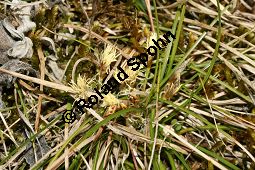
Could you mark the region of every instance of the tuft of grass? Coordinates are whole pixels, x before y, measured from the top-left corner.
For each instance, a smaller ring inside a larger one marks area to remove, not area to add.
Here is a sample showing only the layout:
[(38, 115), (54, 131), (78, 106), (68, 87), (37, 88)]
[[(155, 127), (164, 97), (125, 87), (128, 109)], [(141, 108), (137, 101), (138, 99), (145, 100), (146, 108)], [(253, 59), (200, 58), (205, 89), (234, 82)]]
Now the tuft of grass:
[[(217, 169), (255, 169), (255, 141), (254, 137), (255, 123), (254, 111), (255, 105), (254, 92), (255, 48), (254, 15), (251, 10), (255, 7), (255, 3), (240, 1), (239, 6), (232, 2), (215, 0), (201, 1), (196, 0), (171, 2), (163, 0), (115, 1), (79, 1), (71, 0), (60, 4), (51, 4), (47, 6), (39, 1), (39, 12), (32, 18), (37, 24), (36, 29), (25, 34), (34, 42), (34, 57), (30, 60), (41, 76), (37, 78), (0, 68), (0, 72), (12, 75), (25, 81), (16, 81), (10, 91), (2, 93), (6, 108), (0, 108), (0, 147), (3, 151), (0, 155), (0, 169), (58, 169), (87, 169), (91, 170), (104, 169)], [(91, 109), (84, 108), (82, 114), (73, 104), (80, 98), (87, 100), (91, 94), (96, 94), (94, 88), (99, 89), (113, 76), (119, 72), (118, 65), (127, 70), (127, 59), (134, 58), (145, 51), (151, 37), (163, 35), (167, 31), (171, 31), (176, 38), (169, 37), (171, 42), (154, 56), (149, 56), (146, 68), (142, 66), (131, 79), (121, 82), (119, 86)], [(73, 110), (77, 118), (73, 123), (67, 124), (62, 119), (62, 114), (67, 110)], [(49, 63), (43, 59), (51, 58), (50, 54), (58, 56), (55, 62), (58, 69), (50, 70)], [(33, 149), (33, 165), (24, 158), (32, 143)], [(54, 45), (55, 50), (40, 41), (42, 37), (47, 37)], [(51, 148), (45, 153), (41, 154), (36, 150), (36, 146)], [(1, 2), (0, 9), (3, 14), (6, 10), (6, 2)], [(63, 74), (59, 80), (54, 76), (58, 70)], [(39, 137), (44, 137), (46, 144), (40, 143)], [(14, 10), (5, 15), (14, 14)], [(0, 84), (0, 88), (7, 88)], [(36, 57), (39, 62), (34, 62)]]

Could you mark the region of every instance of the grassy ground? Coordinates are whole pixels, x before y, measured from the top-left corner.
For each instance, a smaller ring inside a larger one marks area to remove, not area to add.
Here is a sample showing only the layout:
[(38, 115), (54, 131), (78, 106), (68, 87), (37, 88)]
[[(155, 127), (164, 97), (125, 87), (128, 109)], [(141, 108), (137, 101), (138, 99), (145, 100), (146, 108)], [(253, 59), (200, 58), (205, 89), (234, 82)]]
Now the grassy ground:
[[(10, 89), (4, 88), (3, 98), (6, 107), (0, 110), (0, 169), (116, 169), (222, 169), (255, 169), (255, 70), (255, 14), (255, 2), (251, 0), (246, 1), (208, 0), (171, 1), (161, 0), (128, 0), (127, 2), (106, 0), (80, 1), (72, 0), (68, 1), (40, 3), (32, 19), (37, 27), (25, 35), (32, 39), (34, 51), (32, 58), (26, 62), (39, 72), (39, 77), (35, 78), (1, 69), (0, 71), (19, 77)], [(117, 65), (122, 67), (129, 76), (115, 91), (109, 94), (91, 109), (84, 108), (84, 115), (75, 107), (74, 102), (80, 99), (86, 99), (98, 89), (110, 78), (118, 73)], [(170, 30), (176, 37), (163, 49), (158, 51), (155, 57), (150, 56), (146, 67), (141, 66), (139, 70), (133, 72), (127, 65), (127, 59), (137, 56), (153, 44), (152, 39), (156, 40)], [(76, 113), (77, 120), (69, 124), (63, 121), (62, 114), (71, 109)], [(1, 12), (8, 16), (15, 15), (13, 11), (7, 11), (2, 1)]]

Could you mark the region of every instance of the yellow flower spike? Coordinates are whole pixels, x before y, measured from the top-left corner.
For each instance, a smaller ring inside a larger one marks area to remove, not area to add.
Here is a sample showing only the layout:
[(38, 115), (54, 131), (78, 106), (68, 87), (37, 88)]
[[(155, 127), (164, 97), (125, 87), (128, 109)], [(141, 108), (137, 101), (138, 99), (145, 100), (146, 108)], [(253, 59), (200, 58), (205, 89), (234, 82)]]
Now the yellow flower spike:
[(118, 76), (117, 75), (119, 72), (119, 70), (117, 70), (113, 73), (113, 77), (120, 83), (123, 84), (121, 83), (128, 82), (134, 82), (136, 79), (140, 70), (140, 67), (139, 69), (135, 71), (131, 70), (132, 69), (128, 66), (127, 66), (126, 62), (124, 62), (119, 66), (124, 69), (124, 71), (129, 77), (127, 79), (126, 78), (124, 82), (119, 80)]
[(154, 40), (152, 39), (157, 40), (157, 34), (154, 32), (153, 31), (148, 39), (147, 38), (146, 46), (147, 50), (150, 46), (155, 46), (154, 42), (151, 40)]
[(125, 80), (128, 81), (135, 81), (137, 77), (138, 73), (139, 70), (134, 71), (132, 70), (128, 67), (126, 67), (124, 71), (125, 71), (125, 74), (126, 72), (129, 77)]
[(120, 103), (120, 107), (123, 109), (126, 109), (127, 107), (127, 105), (123, 103)]
[(116, 98), (113, 94), (109, 93), (108, 94), (104, 96), (103, 102), (102, 106), (105, 107), (106, 106), (119, 105), (120, 104), (120, 100)]
[(115, 50), (114, 46), (107, 44), (107, 45), (101, 56), (101, 61), (104, 67), (106, 68), (107, 72), (110, 70), (110, 64), (115, 61), (117, 61), (116, 58), (120, 55), (116, 53), (116, 48)]
[(94, 80), (94, 78), (88, 78), (88, 79), (85, 77), (81, 77), (83, 76), (78, 75), (77, 82), (76, 84), (73, 80), (69, 84), (73, 90), (77, 92), (77, 93), (80, 98), (84, 98), (89, 97), (92, 93), (88, 90), (91, 89), (91, 85)]

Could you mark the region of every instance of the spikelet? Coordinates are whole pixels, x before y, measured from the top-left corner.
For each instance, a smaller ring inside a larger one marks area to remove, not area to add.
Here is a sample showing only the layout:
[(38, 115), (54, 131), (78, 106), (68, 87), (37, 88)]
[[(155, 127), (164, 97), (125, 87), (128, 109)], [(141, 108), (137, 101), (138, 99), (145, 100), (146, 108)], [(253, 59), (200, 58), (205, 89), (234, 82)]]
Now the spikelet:
[(129, 76), (128, 78), (124, 80), (124, 82), (119, 80), (118, 76), (117, 75), (119, 72), (119, 70), (117, 70), (113, 73), (113, 77), (121, 84), (125, 83), (123, 82), (127, 83), (128, 82), (133, 83), (135, 82), (140, 71), (140, 67), (138, 70), (134, 71), (130, 68), (132, 67), (127, 66), (126, 63), (122, 63), (120, 67), (123, 68), (124, 72)]
[(104, 96), (103, 102), (102, 105), (103, 107), (108, 106), (119, 105), (120, 103), (119, 99), (116, 98), (113, 94), (109, 93), (108, 94)]
[(135, 71), (134, 71), (129, 67), (125, 67), (124, 72), (125, 70), (125, 72), (129, 77), (124, 81), (127, 81), (134, 82), (136, 79), (140, 70), (139, 69)]
[(157, 40), (157, 34), (154, 32), (152, 32), (150, 36), (147, 40), (146, 42), (146, 46), (147, 50), (150, 46), (155, 46), (154, 42), (151, 40), (154, 40), (152, 39)]
[(116, 48), (115, 50), (114, 46), (107, 44), (106, 48), (105, 49), (101, 55), (101, 64), (102, 62), (104, 69), (105, 67), (108, 73), (110, 69), (110, 64), (115, 61), (118, 61), (115, 59), (119, 56), (118, 55), (116, 52)]
[(90, 91), (92, 82), (94, 81), (94, 78), (86, 78), (85, 76), (83, 77), (79, 75), (78, 74), (77, 83), (76, 83), (72, 80), (69, 84), (73, 90), (77, 92), (78, 96), (78, 97), (82, 98), (86, 98), (90, 96), (92, 93)]

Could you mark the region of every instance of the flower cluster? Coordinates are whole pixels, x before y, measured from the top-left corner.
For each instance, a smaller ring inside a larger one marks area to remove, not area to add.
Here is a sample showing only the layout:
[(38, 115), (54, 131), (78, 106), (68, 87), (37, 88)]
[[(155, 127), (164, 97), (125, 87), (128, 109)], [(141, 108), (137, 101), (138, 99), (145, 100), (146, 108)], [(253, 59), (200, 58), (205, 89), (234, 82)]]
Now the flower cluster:
[[(134, 58), (131, 58), (127, 61), (127, 65), (131, 67), (128, 73), (124, 72), (128, 70), (127, 69), (123, 70), (120, 66), (117, 67), (119, 71), (116, 75), (117, 75), (118, 80), (116, 80), (116, 76), (114, 76), (107, 81), (107, 83), (102, 86), (100, 91), (95, 88), (94, 89), (97, 95), (90, 95), (90, 97), (88, 97), (88, 101), (86, 103), (85, 99), (81, 99), (75, 102), (75, 106), (83, 113), (84, 113), (84, 107), (89, 108), (93, 108), (93, 105), (97, 104), (99, 102), (99, 98), (103, 99), (104, 101), (104, 106), (106, 100), (103, 98), (111, 99), (113, 103), (118, 103), (117, 101), (112, 99), (113, 97), (114, 96), (109, 94), (113, 93), (120, 84), (120, 82), (124, 81), (131, 76), (130, 71), (136, 71), (140, 68), (141, 64), (147, 67), (148, 55), (148, 54), (155, 57), (157, 53), (157, 49), (158, 48), (154, 47), (157, 46), (161, 51), (164, 47), (166, 47), (167, 43), (170, 43), (169, 36), (171, 35), (172, 38), (175, 39), (175, 37), (169, 30), (167, 33), (163, 35), (166, 41), (165, 41), (161, 38), (159, 38), (156, 42), (153, 38), (152, 40), (155, 45), (155, 46), (150, 44), (149, 49), (148, 47), (147, 52), (149, 54), (144, 53), (141, 53), (138, 57)], [(72, 111), (70, 112), (69, 110), (68, 115), (64, 113), (63, 117), (64, 121), (70, 123), (74, 121), (75, 119), (75, 115)], [(106, 48), (106, 49), (103, 56), (105, 59), (106, 54), (110, 54), (110, 59), (115, 59), (115, 58), (112, 53), (112, 51), (113, 51), (115, 55), (115, 51), (111, 48)], [(107, 66), (111, 65), (111, 60), (110, 63), (107, 59), (103, 64)], [(68, 121), (65, 120), (67, 119)]]

